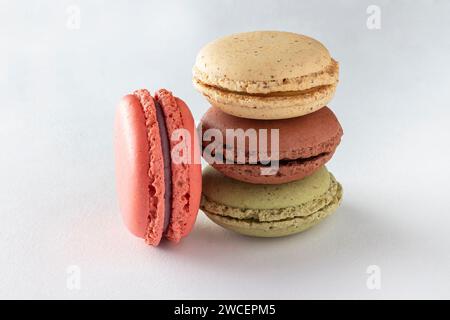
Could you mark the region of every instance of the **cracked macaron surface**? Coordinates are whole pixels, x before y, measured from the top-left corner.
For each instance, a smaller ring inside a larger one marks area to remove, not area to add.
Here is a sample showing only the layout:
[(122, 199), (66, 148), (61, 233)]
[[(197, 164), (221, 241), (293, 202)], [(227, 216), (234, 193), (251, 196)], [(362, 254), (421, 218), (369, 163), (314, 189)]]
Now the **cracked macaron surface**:
[(163, 237), (176, 242), (189, 233), (194, 223), (198, 211), (201, 194), (201, 169), (198, 158), (198, 151), (191, 147), (189, 155), (191, 160), (188, 164), (172, 161), (171, 151), (181, 141), (170, 139), (176, 130), (183, 129), (190, 133), (190, 145), (195, 146), (198, 142), (194, 121), (186, 104), (180, 99), (173, 96), (171, 92), (164, 89), (157, 91), (154, 97), (144, 88), (124, 97), (117, 108), (115, 124), (115, 145), (117, 188), (120, 207), (124, 222), (130, 232), (146, 241), (150, 245), (158, 245)]
[(309, 228), (321, 221), (336, 210), (342, 200), (342, 188), (331, 173), (324, 166), (309, 177), (301, 180), (279, 185), (252, 185), (226, 177), (215, 169), (209, 166), (203, 170), (203, 193), (201, 208), (211, 220), (225, 228), (247, 235), (263, 237), (275, 237), (288, 235), (300, 232)]
[[(227, 176), (245, 182), (260, 184), (278, 184), (298, 180), (310, 175), (330, 160), (341, 140), (343, 133), (342, 127), (333, 112), (327, 106), (315, 112), (301, 117), (275, 120), (260, 120), (241, 118), (227, 114), (215, 107), (211, 107), (202, 118), (199, 125), (203, 135), (211, 129), (219, 130), (224, 138), (223, 145), (223, 160), (221, 164), (216, 161), (209, 161), (212, 166)], [(254, 130), (256, 139), (253, 144), (246, 141), (244, 149), (240, 151), (238, 141), (234, 138), (234, 147), (229, 154), (226, 150), (231, 141), (226, 141), (226, 132), (231, 129), (235, 131), (241, 128), (245, 133)], [(263, 174), (262, 170), (271, 164), (263, 164), (258, 157), (259, 153), (260, 139), (267, 140), (267, 153), (273, 161), (279, 161), (279, 168), (271, 175)], [(278, 145), (277, 152), (272, 152), (271, 134), (273, 130), (278, 130)], [(238, 152), (243, 152), (245, 156), (245, 163), (238, 162)], [(260, 129), (267, 131), (267, 136), (259, 136)], [(206, 148), (211, 142), (204, 140), (202, 147)], [(225, 158), (232, 159), (234, 163), (227, 163)], [(255, 155), (251, 160), (250, 155)]]
[(240, 117), (258, 119), (281, 119), (299, 116), (313, 112), (326, 105), (333, 96), (338, 82), (339, 64), (330, 55), (328, 51), (318, 40), (302, 35), (288, 32), (272, 31), (258, 31), (235, 34), (220, 38), (204, 46), (198, 54), (193, 69), (193, 82), (196, 89), (202, 93), (211, 104), (220, 108), (227, 113)]

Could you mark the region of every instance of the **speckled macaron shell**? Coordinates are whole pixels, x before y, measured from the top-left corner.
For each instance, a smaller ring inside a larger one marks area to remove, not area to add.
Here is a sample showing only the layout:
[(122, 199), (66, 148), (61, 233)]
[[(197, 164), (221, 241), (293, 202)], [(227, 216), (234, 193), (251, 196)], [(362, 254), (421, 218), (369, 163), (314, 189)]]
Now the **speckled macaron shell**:
[(314, 174), (304, 179), (289, 183), (277, 185), (267, 185), (249, 184), (226, 177), (218, 171), (209, 166), (203, 170), (203, 194), (211, 200), (228, 206), (249, 209), (274, 209), (297, 206), (308, 202), (318, 197), (323, 194), (328, 190), (330, 183), (330, 177), (327, 170), (324, 166)]
[(211, 167), (206, 167), (203, 172), (203, 194), (201, 209), (216, 223), (228, 229), (247, 235), (262, 237), (275, 237), (288, 235), (302, 231), (316, 224), (335, 211), (342, 199), (342, 187), (324, 166), (310, 176), (304, 179), (280, 185), (252, 185), (229, 178)]
[(254, 94), (265, 94), (275, 92), (297, 91), (304, 90), (323, 85), (335, 84), (337, 79), (336, 68), (336, 63), (331, 57), (327, 49), (318, 41), (310, 37), (294, 33), (275, 31), (257, 31), (230, 35), (218, 39), (204, 46), (198, 53), (193, 71), (195, 79), (207, 85), (219, 87), (226, 90)]
[(195, 87), (207, 98), (210, 103), (235, 116), (259, 119), (278, 119), (298, 116), (312, 112), (327, 104), (333, 96), (338, 80), (339, 67), (337, 62), (331, 57), (327, 49), (318, 41), (306, 36), (288, 32), (270, 31), (258, 31), (231, 35), (216, 40), (208, 44), (199, 51), (193, 70), (193, 82)]

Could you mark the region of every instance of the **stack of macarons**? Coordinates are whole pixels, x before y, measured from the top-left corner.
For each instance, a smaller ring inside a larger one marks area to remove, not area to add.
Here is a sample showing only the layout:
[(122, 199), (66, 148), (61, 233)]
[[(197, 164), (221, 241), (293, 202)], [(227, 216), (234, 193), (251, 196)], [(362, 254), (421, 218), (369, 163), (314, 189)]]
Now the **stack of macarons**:
[[(342, 187), (325, 166), (334, 154), (343, 134), (342, 128), (332, 111), (326, 106), (334, 94), (338, 80), (338, 64), (323, 45), (312, 38), (292, 33), (267, 31), (236, 34), (219, 39), (206, 45), (199, 53), (193, 70), (195, 87), (207, 98), (211, 105), (200, 121), (201, 142), (191, 113), (187, 105), (168, 90), (160, 89), (153, 96), (147, 89), (141, 89), (123, 97), (117, 109), (115, 124), (115, 145), (117, 186), (120, 209), (126, 226), (136, 236), (155, 246), (164, 238), (177, 243), (191, 231), (200, 207), (216, 224), (243, 234), (264, 237), (276, 237), (296, 233), (311, 227), (336, 210), (342, 200)], [(210, 165), (201, 172), (200, 151)]]
[(218, 39), (203, 47), (197, 57), (193, 71), (193, 81), (195, 88), (203, 94), (211, 105), (201, 120), (199, 127), (202, 137), (203, 156), (210, 165), (203, 170), (201, 208), (211, 220), (228, 229), (251, 236), (270, 237), (290, 235), (304, 230), (316, 224), (336, 210), (342, 200), (342, 187), (324, 165), (332, 158), (344, 132), (335, 115), (327, 106), (334, 94), (338, 81), (339, 65), (320, 42), (309, 37), (293, 33), (270, 31), (261, 31), (235, 34)]

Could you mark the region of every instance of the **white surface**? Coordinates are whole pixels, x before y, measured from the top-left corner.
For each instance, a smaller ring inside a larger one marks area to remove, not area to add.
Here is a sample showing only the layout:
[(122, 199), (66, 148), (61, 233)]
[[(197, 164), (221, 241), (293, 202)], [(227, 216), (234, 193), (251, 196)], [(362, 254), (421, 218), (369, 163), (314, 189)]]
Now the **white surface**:
[[(449, 1), (376, 1), (382, 11), (381, 30), (368, 30), (366, 8), (372, 1), (67, 1), (12, 1), (1, 1), (0, 26), (0, 298), (450, 298), (450, 207), (449, 203), (450, 37)], [(322, 224), (300, 235), (281, 239), (264, 240), (242, 237), (215, 226), (200, 213), (194, 232), (178, 246), (165, 244), (159, 248), (146, 247), (143, 242), (130, 236), (122, 224), (116, 203), (112, 141), (112, 127), (115, 107), (121, 96), (139, 87), (155, 88), (166, 87), (187, 101), (198, 122), (208, 103), (191, 87), (191, 68), (197, 51), (205, 42), (230, 33), (257, 29), (281, 29), (310, 35), (322, 41), (341, 64), (341, 81), (331, 106), (345, 129), (344, 139), (329, 167), (345, 187), (345, 200), (337, 213)], [(381, 290), (368, 290), (366, 269), (370, 264), (381, 267)], [(68, 30), (66, 7), (72, 4), (79, 5), (81, 12), (81, 29)], [(66, 285), (67, 267), (77, 265), (81, 273), (81, 290), (69, 290)]]

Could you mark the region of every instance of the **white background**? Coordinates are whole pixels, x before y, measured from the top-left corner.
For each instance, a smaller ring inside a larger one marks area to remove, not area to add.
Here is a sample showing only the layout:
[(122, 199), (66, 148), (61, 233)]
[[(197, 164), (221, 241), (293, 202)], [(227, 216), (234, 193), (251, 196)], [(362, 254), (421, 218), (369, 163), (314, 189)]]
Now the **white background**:
[[(393, 298), (450, 298), (450, 190), (449, 186), (450, 96), (450, 2), (443, 1), (78, 1), (2, 1), (0, 9), (0, 298)], [(114, 109), (122, 96), (138, 88), (168, 88), (190, 104), (197, 122), (209, 105), (191, 86), (191, 70), (197, 51), (210, 40), (229, 33), (264, 29), (286, 30), (310, 35), (322, 41), (341, 65), (340, 85), (330, 107), (335, 111), (345, 130), (343, 141), (328, 167), (344, 185), (345, 197), (340, 210), (322, 224), (300, 235), (277, 239), (257, 239), (240, 236), (216, 226), (201, 213), (192, 234), (177, 246), (167, 243), (157, 248), (148, 247), (128, 233), (121, 221), (116, 198), (112, 142)], [(369, 30), (366, 26), (367, 8), (371, 3), (381, 7), (381, 30)], [(368, 290), (366, 268), (375, 264), (381, 268), (381, 290)], [(67, 9), (72, 4), (79, 6), (81, 13), (80, 30), (72, 30), (66, 26), (69, 16)], [(66, 286), (72, 264), (80, 271), (81, 289), (72, 291)]]

